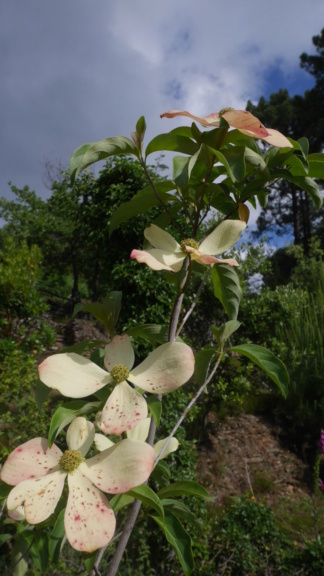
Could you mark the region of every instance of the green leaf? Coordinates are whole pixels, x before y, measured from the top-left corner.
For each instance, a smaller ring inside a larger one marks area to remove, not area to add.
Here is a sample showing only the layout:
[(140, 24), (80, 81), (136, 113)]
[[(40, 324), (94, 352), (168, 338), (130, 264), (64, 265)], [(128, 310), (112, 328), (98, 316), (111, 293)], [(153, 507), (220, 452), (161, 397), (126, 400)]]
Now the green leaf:
[(126, 493), (122, 494), (118, 494), (113, 497), (110, 501), (110, 504), (114, 512), (116, 513), (122, 508), (127, 505), (131, 504), (134, 500), (134, 497), (133, 497)]
[(242, 324), (236, 320), (231, 320), (219, 327), (213, 326), (211, 326), (211, 331), (212, 329), (213, 334), (219, 343), (225, 342), (240, 326)]
[(154, 184), (156, 192), (158, 192), (159, 198), (151, 186), (146, 187), (145, 189), (139, 192), (129, 201), (119, 206), (112, 216), (110, 221), (109, 230), (110, 236), (115, 229), (116, 229), (124, 222), (140, 214), (144, 214), (149, 210), (154, 207), (162, 205), (159, 199), (160, 198), (164, 204), (170, 202), (174, 203), (178, 201), (173, 194), (168, 194), (167, 191), (174, 190), (175, 184), (169, 180), (164, 182), (158, 182)]
[(12, 576), (24, 576), (28, 569), (28, 565), (24, 555), (29, 545), (24, 542), (20, 540), (19, 543), (15, 543), (18, 544), (14, 546), (11, 557), (12, 557), (12, 562), (14, 566)]
[(308, 157), (307, 159), (309, 148), (309, 143), (307, 138), (303, 137), (302, 137), (296, 142), (299, 144), (300, 148), (301, 151), (305, 160), (307, 161)]
[(89, 402), (84, 405), (84, 400), (73, 400), (59, 407), (55, 412), (52, 418), (49, 431), (48, 438), (49, 445), (51, 446), (57, 436), (72, 420), (78, 416), (86, 414), (99, 409), (101, 402)]
[(49, 558), (48, 547), (48, 538), (46, 533), (39, 531), (35, 533), (33, 543), (29, 551), (29, 553), (37, 569), (42, 573), (45, 571), (48, 565)]
[(268, 169), (267, 165), (262, 156), (260, 153), (257, 153), (249, 148), (244, 148), (244, 155), (245, 159), (248, 164), (252, 165), (255, 170), (262, 173), (264, 177), (270, 178), (270, 173)]
[(289, 376), (285, 366), (281, 360), (275, 356), (272, 352), (261, 346), (253, 344), (243, 344), (229, 348), (229, 351), (234, 351), (250, 359), (255, 364), (265, 372), (278, 387), (281, 393), (285, 397), (287, 397), (289, 381)]
[(228, 131), (228, 126), (222, 126), (214, 129), (205, 131), (201, 133), (201, 142), (207, 145), (211, 148), (218, 150), (223, 143), (225, 138)]
[(84, 304), (77, 304), (74, 309), (73, 315), (73, 319), (77, 313), (81, 311), (90, 313), (106, 327), (112, 339), (114, 335), (115, 329), (118, 319), (121, 307), (122, 292), (118, 291), (112, 291), (105, 298), (103, 303), (96, 302), (83, 305)]
[(139, 150), (142, 151), (142, 146), (146, 130), (146, 122), (144, 116), (141, 116), (137, 122), (136, 127), (136, 143)]
[[(92, 352), (90, 356), (90, 360), (96, 364), (101, 368), (104, 369), (104, 365), (105, 349), (103, 348), (97, 348)], [(101, 390), (97, 391), (100, 392), (100, 391)]]
[(242, 295), (238, 277), (233, 268), (222, 264), (213, 267), (212, 272), (212, 278), (215, 296), (221, 303), (230, 320), (236, 320), (238, 314), (239, 306)]
[(150, 478), (155, 481), (161, 486), (169, 484), (170, 479), (171, 477), (171, 473), (170, 468), (168, 465), (164, 460), (160, 460), (156, 465), (151, 474)]
[(93, 143), (84, 145), (78, 148), (72, 155), (70, 161), (70, 174), (72, 182), (73, 182), (80, 172), (95, 162), (104, 160), (111, 156), (123, 154), (138, 156), (138, 151), (133, 141), (125, 137), (112, 137)]
[(6, 533), (2, 533), (4, 534), (0, 534), (0, 546), (1, 546), (7, 541), (13, 538), (12, 534)]
[(228, 175), (233, 182), (241, 181), (244, 177), (246, 169), (244, 155), (244, 147), (232, 147), (228, 149), (222, 149), (222, 153), (219, 150), (211, 149), (214, 154), (219, 162), (225, 166)]
[(160, 517), (152, 516), (155, 521), (162, 529), (168, 542), (171, 544), (176, 554), (184, 572), (185, 576), (190, 576), (193, 570), (194, 566), (191, 545), (191, 540), (189, 535), (175, 516), (171, 513), (165, 513), (164, 523)]
[(192, 512), (189, 507), (185, 505), (182, 501), (171, 499), (162, 499), (161, 503), (164, 509), (170, 508), (170, 511), (180, 520), (184, 520), (190, 524), (196, 529), (198, 529), (201, 533), (202, 529), (202, 522), (198, 520), (196, 516)]
[(64, 518), (65, 509), (62, 509), (57, 518), (51, 533), (49, 537), (48, 547), (50, 560), (55, 563), (58, 561), (61, 550), (63, 544), (65, 539)]
[(35, 399), (38, 409), (41, 410), (43, 404), (49, 396), (51, 389), (49, 388), (38, 379), (36, 385), (35, 395)]
[(147, 486), (148, 485), (143, 484), (127, 492), (127, 494), (131, 496), (136, 499), (140, 500), (144, 505), (154, 509), (161, 517), (163, 520), (164, 516), (164, 511), (159, 498), (153, 490)]
[(209, 149), (203, 143), (199, 148), (195, 154), (193, 154), (189, 160), (188, 167), (188, 171), (189, 181), (193, 183), (198, 180), (201, 181), (205, 178), (208, 171), (208, 167), (211, 166), (212, 157), (208, 152)]
[(174, 156), (172, 160), (173, 164), (173, 179), (176, 185), (180, 187), (185, 187), (188, 183), (188, 171), (189, 163), (192, 157), (182, 156)]
[[(162, 344), (168, 341), (168, 326), (159, 325), (155, 324), (144, 324), (137, 326), (131, 327), (126, 330), (125, 329), (125, 333), (133, 337), (138, 337)], [(177, 336), (176, 341), (182, 342), (181, 338)]]
[[(324, 153), (317, 153), (315, 154), (311, 154), (307, 157), (308, 169), (308, 176), (312, 178), (316, 178), (324, 180)], [(294, 165), (293, 169), (290, 172), (294, 175), (301, 176), (305, 176), (305, 171), (302, 166), (298, 169), (298, 165)], [(290, 163), (288, 160), (288, 164)]]
[(203, 385), (206, 380), (208, 376), (210, 365), (213, 357), (215, 356), (216, 352), (215, 348), (209, 348), (207, 349), (203, 349), (199, 351), (195, 354), (195, 359), (194, 378), (199, 386)]
[(294, 156), (290, 156), (284, 164), (285, 168), (289, 169), (290, 173), (294, 175), (299, 175), (304, 177), (308, 175), (309, 170), (309, 166), (307, 161), (301, 156), (293, 155)]
[(155, 422), (157, 429), (159, 425), (162, 412), (162, 402), (154, 395), (149, 395), (146, 399), (147, 404), (151, 414)]
[(0, 479), (0, 500), (6, 499), (9, 494), (13, 487), (13, 486), (8, 485), (2, 481)]
[(320, 209), (323, 203), (323, 199), (320, 192), (319, 188), (316, 182), (309, 177), (293, 176), (288, 170), (282, 169), (278, 169), (272, 173), (272, 177), (277, 178), (282, 178), (287, 180), (293, 183), (304, 190), (308, 193), (316, 209)]
[(191, 139), (185, 136), (179, 135), (173, 132), (168, 132), (170, 133), (161, 134), (152, 139), (149, 143), (146, 148), (146, 157), (150, 154), (159, 151), (172, 151), (187, 154), (191, 156), (196, 152), (199, 147), (199, 145)]
[(193, 138), (192, 130), (191, 127), (187, 126), (180, 126), (182, 127), (177, 127), (170, 131), (170, 134), (183, 136), (189, 138)]
[[(64, 348), (57, 353), (62, 353), (73, 352), (80, 355), (84, 355), (88, 352), (99, 346), (106, 345), (107, 343), (106, 341), (94, 339), (88, 339)], [(77, 306), (84, 306), (84, 305), (77, 304), (74, 310), (75, 314), (82, 309), (76, 310)]]
[(206, 193), (208, 196), (208, 202), (210, 206), (214, 208), (220, 212), (227, 215), (228, 213), (233, 211), (236, 206), (236, 202), (230, 197), (228, 192), (225, 191), (221, 185), (214, 183), (209, 183), (206, 187)]
[(172, 498), (182, 496), (193, 496), (209, 500), (214, 500), (209, 495), (205, 488), (198, 483), (194, 481), (188, 480), (178, 481), (160, 489), (157, 494), (160, 499), (168, 498)]
[(295, 177), (292, 181), (299, 187), (306, 191), (310, 197), (316, 209), (319, 210), (322, 206), (323, 202), (323, 198), (320, 191), (318, 184), (313, 180), (309, 177)]
[(92, 143), (87, 143), (79, 147), (75, 150), (71, 156), (70, 161), (69, 170), (72, 182), (74, 182), (76, 175), (77, 170), (84, 155), (87, 151), (90, 148), (96, 143), (94, 142), (90, 142)]
[(98, 555), (98, 551), (96, 549), (96, 551), (89, 553), (83, 553), (82, 556), (82, 560), (85, 568), (88, 574), (90, 574), (92, 572), (94, 564), (96, 560)]

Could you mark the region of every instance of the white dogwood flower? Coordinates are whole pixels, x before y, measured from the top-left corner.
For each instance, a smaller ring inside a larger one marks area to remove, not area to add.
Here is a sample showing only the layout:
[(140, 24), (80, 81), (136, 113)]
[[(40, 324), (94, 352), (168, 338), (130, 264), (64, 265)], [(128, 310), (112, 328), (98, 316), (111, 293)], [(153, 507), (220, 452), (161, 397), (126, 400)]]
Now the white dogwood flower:
[(104, 492), (111, 494), (121, 494), (143, 483), (148, 479), (154, 464), (154, 449), (145, 442), (125, 439), (86, 461), (85, 456), (94, 440), (95, 432), (94, 425), (81, 416), (72, 422), (67, 431), (67, 440), (68, 450), (62, 452), (54, 443), (50, 448), (45, 438), (35, 438), (21, 445), (10, 454), (1, 471), (1, 480), (14, 487), (9, 494), (7, 501), (8, 514), (12, 519), (25, 518), (28, 523), (35, 524), (43, 522), (54, 512), (63, 491), (65, 480), (67, 478), (69, 493), (64, 516), (64, 525), (67, 539), (73, 548), (80, 551), (91, 552), (106, 545), (114, 535), (116, 523), (114, 513)]
[(239, 220), (224, 220), (200, 243), (192, 239), (184, 239), (180, 244), (167, 232), (152, 223), (144, 232), (145, 237), (154, 248), (146, 250), (133, 250), (130, 257), (140, 263), (144, 263), (154, 270), (166, 270), (177, 272), (180, 270), (186, 257), (190, 255), (191, 260), (203, 265), (224, 264), (232, 266), (238, 266), (237, 262), (234, 258), (226, 259), (220, 259), (214, 256), (222, 254), (234, 246), (246, 226), (246, 222)]
[(102, 369), (89, 360), (75, 353), (63, 353), (48, 357), (39, 367), (39, 377), (44, 384), (51, 388), (56, 389), (64, 395), (73, 398), (81, 398), (93, 394), (108, 384), (114, 383), (115, 387), (103, 407), (100, 428), (106, 434), (119, 434), (132, 428), (141, 420), (147, 417), (147, 404), (145, 399), (133, 386), (138, 387), (147, 392), (154, 394), (163, 394), (171, 392), (186, 383), (192, 376), (194, 369), (194, 357), (191, 348), (182, 342), (165, 343), (155, 349), (141, 364), (133, 368), (135, 357), (132, 345), (128, 335), (116, 336), (105, 348), (104, 364), (108, 372)]

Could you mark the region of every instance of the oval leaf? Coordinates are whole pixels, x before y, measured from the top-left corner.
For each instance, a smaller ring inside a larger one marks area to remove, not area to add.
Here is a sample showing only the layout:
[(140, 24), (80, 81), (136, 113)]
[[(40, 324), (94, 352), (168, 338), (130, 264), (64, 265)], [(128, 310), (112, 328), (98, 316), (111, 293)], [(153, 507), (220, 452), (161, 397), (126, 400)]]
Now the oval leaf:
[(191, 540), (189, 535), (175, 516), (171, 513), (165, 513), (164, 523), (160, 517), (152, 516), (155, 521), (162, 529), (168, 542), (171, 544), (178, 558), (184, 572), (186, 576), (190, 576), (194, 566), (191, 545)]
[(146, 485), (143, 484), (127, 492), (127, 494), (141, 501), (145, 505), (154, 509), (160, 515), (163, 520), (164, 516), (164, 510), (159, 498), (153, 490)]
[(146, 156), (152, 153), (159, 151), (174, 151), (186, 154), (192, 155), (196, 152), (199, 147), (199, 145), (188, 137), (180, 135), (171, 132), (169, 133), (161, 134), (152, 139), (149, 143), (146, 148)]
[(109, 230), (110, 236), (115, 229), (116, 229), (123, 223), (140, 214), (144, 214), (153, 207), (162, 206), (161, 200), (164, 204), (170, 202), (176, 202), (175, 196), (171, 194), (167, 194), (163, 189), (174, 190), (174, 183), (169, 184), (163, 183), (157, 183), (155, 187), (158, 192), (159, 198), (157, 196), (154, 190), (150, 187), (138, 193), (129, 201), (119, 206), (112, 216), (110, 221)]
[(289, 376), (285, 366), (281, 360), (275, 356), (272, 352), (261, 346), (253, 344), (243, 344), (233, 347), (228, 351), (234, 351), (248, 358), (266, 373), (278, 387), (281, 393), (285, 397), (287, 397), (289, 381)]
[(215, 296), (221, 303), (230, 320), (236, 320), (238, 314), (239, 306), (242, 295), (238, 277), (233, 268), (222, 264), (213, 267), (212, 272), (212, 278)]
[(159, 498), (173, 498), (179, 496), (194, 496), (210, 500), (213, 500), (209, 495), (205, 488), (196, 482), (188, 480), (186, 481), (178, 481), (160, 489), (157, 494)]

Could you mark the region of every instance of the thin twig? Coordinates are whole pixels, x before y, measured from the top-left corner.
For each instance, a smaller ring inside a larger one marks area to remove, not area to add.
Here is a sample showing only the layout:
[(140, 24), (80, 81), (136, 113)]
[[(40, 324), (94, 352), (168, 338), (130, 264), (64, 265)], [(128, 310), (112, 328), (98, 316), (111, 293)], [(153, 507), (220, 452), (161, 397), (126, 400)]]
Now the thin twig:
[(177, 327), (178, 323), (185, 290), (187, 286), (190, 277), (191, 269), (191, 261), (190, 256), (187, 256), (185, 262), (184, 267), (185, 271), (185, 275), (181, 283), (180, 289), (177, 295), (171, 312), (169, 326), (168, 341), (173, 342), (176, 338)]
[(117, 572), (121, 559), (136, 522), (139, 511), (141, 506), (141, 502), (139, 500), (135, 500), (132, 506), (131, 511), (128, 518), (119, 542), (107, 573), (106, 572), (106, 576), (115, 576)]
[(189, 309), (186, 313), (183, 319), (180, 324), (176, 333), (176, 337), (178, 336), (184, 325), (185, 324), (192, 313), (197, 303), (198, 299), (205, 284), (211, 271), (211, 266), (207, 271), (197, 291), (196, 295), (192, 304)]

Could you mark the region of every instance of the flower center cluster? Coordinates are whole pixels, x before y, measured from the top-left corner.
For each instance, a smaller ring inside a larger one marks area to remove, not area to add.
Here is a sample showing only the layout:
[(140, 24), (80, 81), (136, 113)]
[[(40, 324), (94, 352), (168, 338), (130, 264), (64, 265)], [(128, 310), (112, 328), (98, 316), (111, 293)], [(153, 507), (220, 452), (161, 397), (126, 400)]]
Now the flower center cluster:
[(184, 253), (186, 253), (186, 246), (189, 246), (195, 249), (198, 249), (199, 247), (199, 246), (198, 242), (193, 239), (189, 238), (185, 238), (187, 239), (182, 240), (180, 244), (181, 251)]
[(126, 380), (129, 376), (130, 371), (127, 367), (121, 364), (117, 364), (115, 365), (114, 365), (110, 372), (111, 375), (115, 383), (118, 384)]
[(231, 107), (226, 107), (224, 108), (219, 111), (219, 116), (221, 117), (224, 113), (235, 110)]
[(72, 472), (79, 467), (79, 466), (84, 460), (83, 456), (82, 455), (79, 451), (75, 450), (66, 450), (61, 457), (59, 461), (59, 465), (61, 470), (65, 472), (70, 473)]

